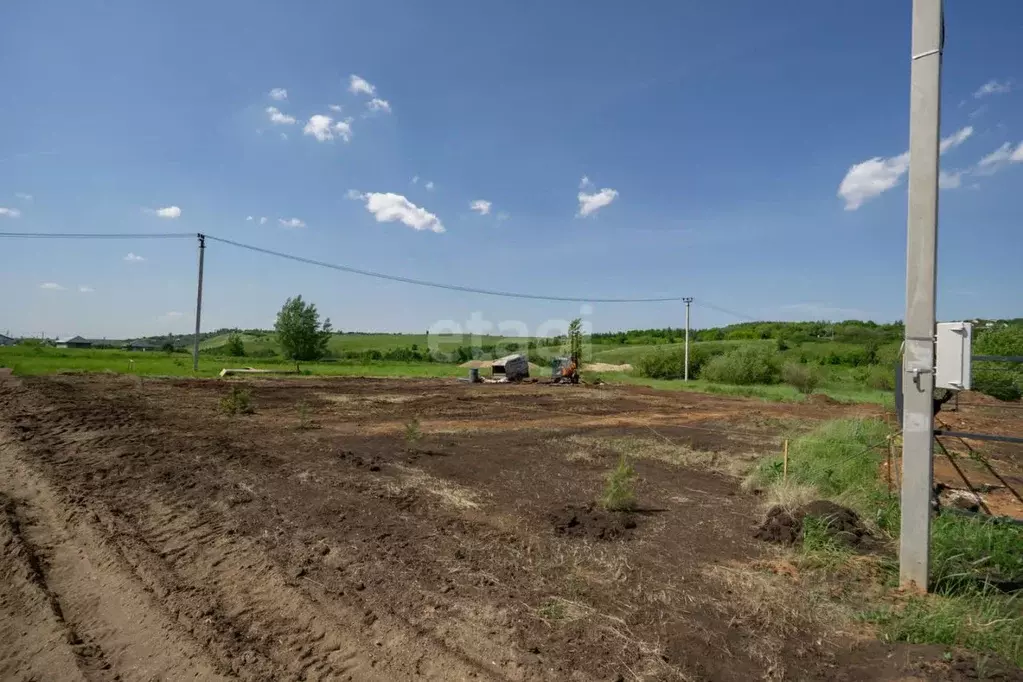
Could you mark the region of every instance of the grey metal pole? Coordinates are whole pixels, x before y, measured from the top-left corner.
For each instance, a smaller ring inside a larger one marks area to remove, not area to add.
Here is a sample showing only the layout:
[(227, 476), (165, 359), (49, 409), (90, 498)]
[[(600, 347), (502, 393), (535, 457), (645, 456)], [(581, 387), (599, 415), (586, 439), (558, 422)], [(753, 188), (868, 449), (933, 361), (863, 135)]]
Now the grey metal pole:
[(690, 330), (690, 308), (693, 298), (691, 297), (684, 297), (683, 300), (686, 306), (686, 316), (684, 362), (684, 381), (689, 381), (689, 352)]
[(939, 152), (941, 54), (943, 38), (943, 0), (914, 0), (913, 4), (908, 205), (907, 238), (907, 266), (903, 400), (903, 464), (900, 543), (900, 584), (927, 591), (929, 574), (930, 524), (933, 472), (933, 407)]
[(202, 301), (203, 285), (204, 256), (205, 248), (205, 235), (201, 234), (197, 235), (199, 243), (197, 298), (195, 320), (195, 330), (193, 346), (193, 371), (198, 373), (199, 361), (199, 351)]

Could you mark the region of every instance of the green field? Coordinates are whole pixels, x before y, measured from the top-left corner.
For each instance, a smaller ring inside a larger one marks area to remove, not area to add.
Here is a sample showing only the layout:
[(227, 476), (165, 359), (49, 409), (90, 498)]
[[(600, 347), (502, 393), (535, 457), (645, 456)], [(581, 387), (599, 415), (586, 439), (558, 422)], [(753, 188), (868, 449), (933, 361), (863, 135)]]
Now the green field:
[[(816, 392), (843, 402), (892, 404), (901, 326), (848, 322), (829, 326), (818, 323), (756, 323), (692, 332), (690, 382), (682, 382), (684, 333), (670, 329), (593, 334), (583, 344), (583, 379), (650, 386), (657, 388), (746, 396), (779, 401), (799, 401)], [(302, 374), (379, 377), (461, 377), (467, 372), (458, 365), (469, 359), (492, 359), (511, 352), (526, 353), (533, 364), (547, 368), (551, 357), (568, 355), (564, 339), (484, 337), (416, 334), (340, 333), (330, 336), (326, 355), (320, 362), (300, 364)], [(60, 349), (34, 342), (0, 349), (0, 366), (10, 367), (19, 375), (89, 372), (129, 373), (153, 376), (193, 376), (189, 336), (153, 337), (148, 341), (167, 350), (132, 352), (108, 349)], [(220, 331), (207, 334), (202, 341), (198, 376), (215, 376), (224, 368), (296, 369), (284, 358), (273, 331)], [(1023, 327), (1018, 320), (987, 323), (975, 338), (974, 351), (996, 355), (1023, 355)], [(1020, 399), (1023, 374), (1019, 366), (1002, 367), (989, 364), (974, 370), (974, 388), (1004, 400)], [(586, 369), (586, 363), (631, 364), (632, 371), (595, 373)], [(242, 340), (244, 356), (230, 357), (227, 343), (234, 333)]]
[[(166, 353), (157, 351), (139, 352), (99, 349), (26, 348), (15, 346), (0, 348), (0, 367), (11, 367), (15, 374), (23, 376), (88, 372), (136, 374), (146, 376), (193, 376), (208, 377), (217, 376), (223, 368), (251, 368), (295, 371), (295, 365), (281, 360), (244, 357), (240, 358), (201, 354), (198, 373), (192, 373), (192, 355), (183, 353)], [(466, 370), (449, 363), (352, 362), (337, 361), (329, 363), (303, 363), (299, 366), (303, 374), (342, 376), (419, 377), (451, 377), (464, 375)]]
[[(183, 352), (168, 353), (160, 351), (136, 352), (108, 349), (61, 349), (49, 347), (0, 346), (0, 367), (8, 367), (21, 376), (83, 373), (87, 372), (125, 374), (144, 376), (184, 376), (215, 377), (225, 368), (251, 368), (294, 371), (295, 364), (272, 358), (231, 357), (208, 353), (200, 353), (199, 372), (193, 373), (191, 355)], [(467, 370), (454, 363), (338, 360), (330, 362), (300, 363), (302, 375), (378, 377), (420, 377), (453, 378), (466, 376)], [(766, 400), (793, 402), (806, 399), (795, 389), (786, 385), (754, 386), (736, 386), (693, 380), (687, 383), (680, 380), (646, 378), (633, 373), (608, 372), (604, 373), (583, 373), (586, 380), (600, 379), (606, 383), (641, 385), (667, 390), (681, 390), (762, 398)], [(818, 391), (843, 402), (863, 402), (885, 404), (891, 402), (891, 393), (869, 389), (836, 379)], [(392, 335), (372, 335), (384, 338)]]

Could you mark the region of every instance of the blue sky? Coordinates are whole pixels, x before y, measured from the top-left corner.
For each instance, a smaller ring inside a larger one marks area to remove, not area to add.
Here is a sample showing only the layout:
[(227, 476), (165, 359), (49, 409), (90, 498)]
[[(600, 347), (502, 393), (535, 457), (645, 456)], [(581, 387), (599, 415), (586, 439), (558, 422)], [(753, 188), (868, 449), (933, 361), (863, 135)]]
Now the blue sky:
[[(410, 1), (264, 3), (232, 0), (159, 2), (4, 2), (0, 12), (0, 231), (201, 232), (335, 263), (440, 282), (561, 296), (627, 297), (694, 296), (694, 327), (739, 321), (700, 302), (763, 319), (901, 319), (904, 310), (910, 0), (682, 3)], [(939, 318), (1022, 315), (1016, 272), (1023, 247), (1017, 196), (1023, 177), (1023, 40), (1023, 2), (948, 0), (943, 80), (943, 139), (939, 287)], [(0, 242), (0, 332), (121, 336), (188, 331), (193, 324), (196, 254), (193, 240), (66, 241), (6, 239)], [(546, 320), (575, 317), (580, 305), (512, 300), (408, 286), (324, 270), (211, 243), (207, 252), (204, 327), (269, 327), (285, 297), (301, 293), (343, 330), (422, 331), (444, 320), (521, 320), (531, 332)], [(682, 324), (682, 304), (593, 305), (586, 317), (597, 330)]]

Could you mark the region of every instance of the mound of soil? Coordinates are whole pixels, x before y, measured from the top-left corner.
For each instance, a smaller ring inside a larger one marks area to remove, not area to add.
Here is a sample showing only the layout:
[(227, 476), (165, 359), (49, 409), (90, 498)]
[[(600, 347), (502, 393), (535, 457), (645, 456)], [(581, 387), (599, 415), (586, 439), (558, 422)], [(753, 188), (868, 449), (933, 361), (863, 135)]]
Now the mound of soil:
[(840, 405), (841, 402), (823, 393), (815, 393), (808, 396), (807, 400), (810, 404), (819, 405)]
[(586, 505), (567, 505), (551, 513), (550, 518), (556, 534), (560, 535), (606, 541), (627, 538), (636, 527), (636, 519), (630, 514), (606, 511), (593, 504)]
[(803, 520), (811, 516), (825, 521), (828, 535), (837, 541), (851, 547), (859, 547), (869, 538), (869, 534), (854, 511), (829, 501), (819, 500), (807, 504), (790, 512), (779, 506), (774, 507), (768, 512), (766, 520), (759, 526), (754, 534), (754, 538), (787, 546), (803, 541)]

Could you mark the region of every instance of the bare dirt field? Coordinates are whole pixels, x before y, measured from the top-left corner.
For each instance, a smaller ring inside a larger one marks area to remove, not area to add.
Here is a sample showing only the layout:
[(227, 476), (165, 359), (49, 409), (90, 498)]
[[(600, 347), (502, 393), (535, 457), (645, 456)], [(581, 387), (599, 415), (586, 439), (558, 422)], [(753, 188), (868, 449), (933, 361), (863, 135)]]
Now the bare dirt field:
[[(962, 679), (939, 647), (882, 644), (860, 628), (837, 629), (824, 619), (781, 618), (759, 600), (763, 592), (786, 584), (798, 601), (800, 584), (756, 567), (777, 561), (774, 548), (751, 538), (764, 509), (757, 496), (740, 491), (738, 473), (758, 456), (778, 451), (779, 436), (823, 419), (876, 414), (880, 408), (811, 402), (793, 405), (638, 388), (526, 385), (476, 386), (440, 380), (153, 380), (78, 376), (2, 380), (0, 397), (0, 680), (756, 680), (889, 680)], [(590, 506), (624, 447), (637, 451), (639, 512), (620, 518)], [(227, 416), (217, 406), (234, 385), (249, 391), (255, 414)]]

